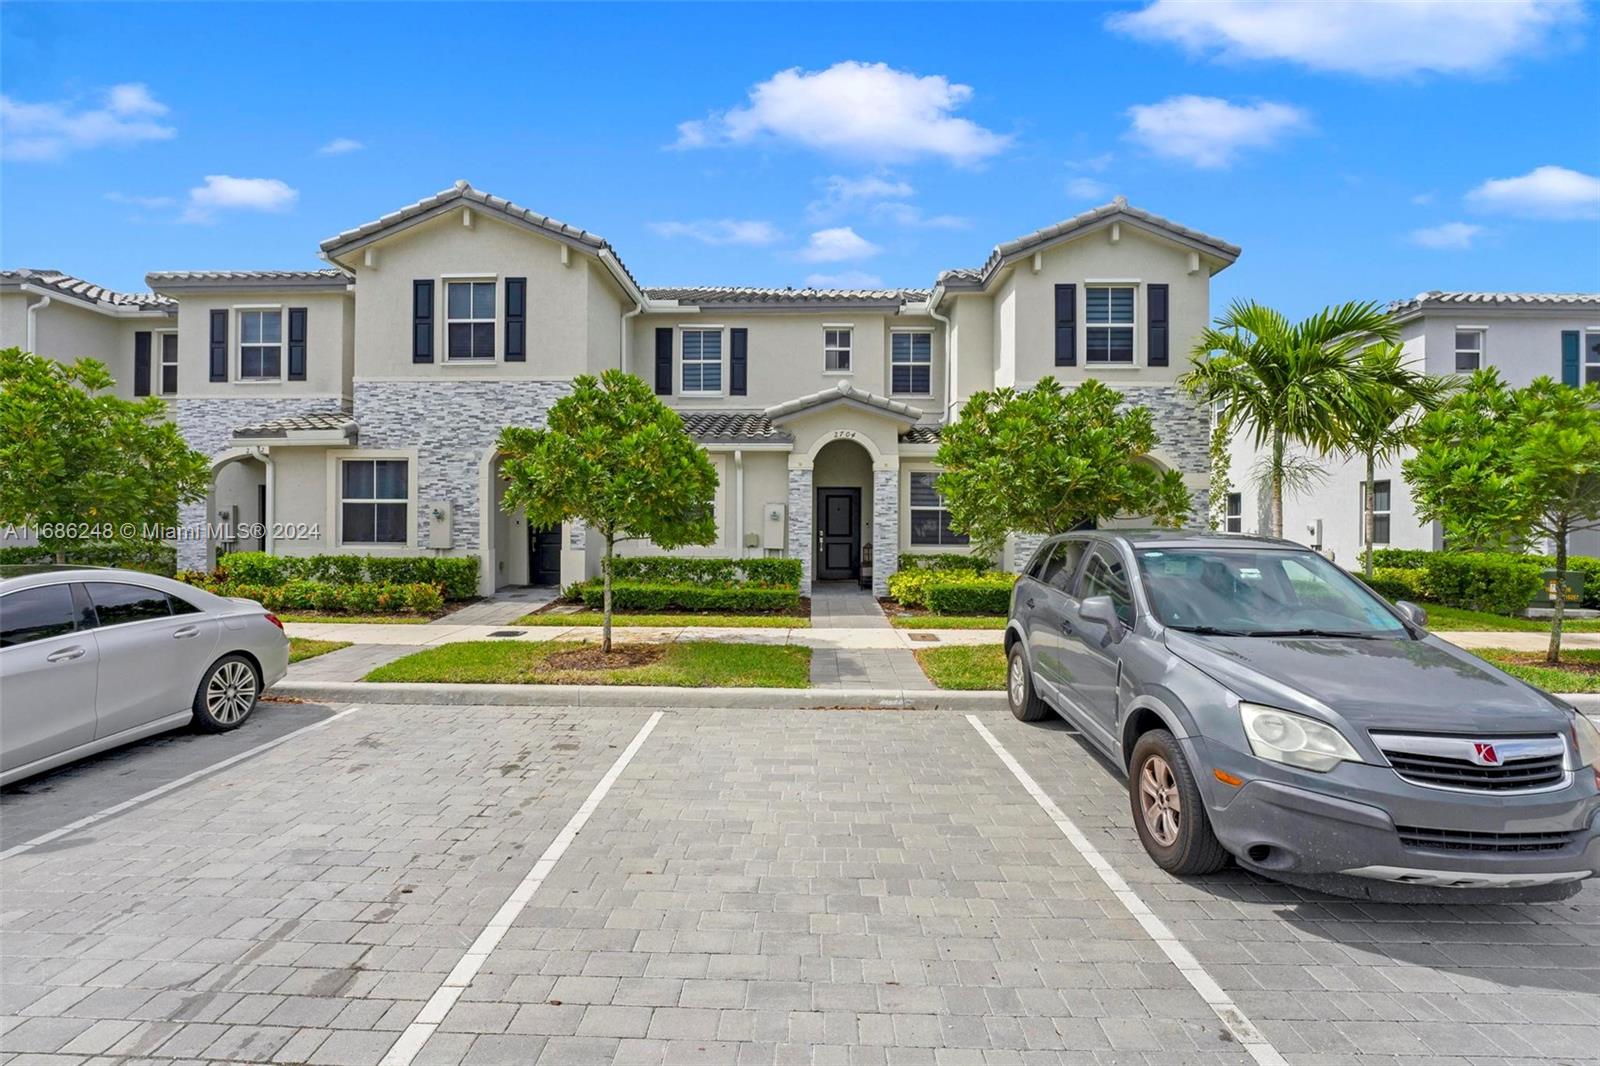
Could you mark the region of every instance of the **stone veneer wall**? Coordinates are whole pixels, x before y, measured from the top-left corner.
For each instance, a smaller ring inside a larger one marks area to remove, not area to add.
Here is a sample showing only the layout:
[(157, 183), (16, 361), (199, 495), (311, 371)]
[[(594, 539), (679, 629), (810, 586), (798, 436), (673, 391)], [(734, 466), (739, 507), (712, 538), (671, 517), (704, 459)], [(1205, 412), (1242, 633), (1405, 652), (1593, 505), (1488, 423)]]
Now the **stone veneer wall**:
[(355, 381), (355, 417), (360, 427), (360, 446), (372, 448), (414, 448), (418, 451), (416, 536), (418, 549), (428, 548), (426, 502), (443, 501), (452, 504), (452, 549), (471, 552), (480, 550), (480, 512), (481, 463), (503, 427), (511, 425), (544, 428), (549, 408), (572, 388), (566, 381)]
[(790, 468), (788, 472), (788, 498), (787, 553), (789, 557), (799, 559), (802, 564), (799, 595), (809, 597), (812, 590), (813, 528), (813, 472), (810, 468), (800, 469)]
[(900, 477), (898, 469), (883, 470), (873, 469), (873, 496), (872, 539), (873, 551), (872, 582), (874, 595), (881, 598), (888, 596), (888, 578), (899, 569), (900, 518)]
[[(339, 397), (322, 396), (294, 397), (252, 395), (247, 398), (180, 398), (175, 401), (174, 418), (181, 434), (191, 447), (213, 458), (232, 447), (234, 429), (239, 427), (296, 415), (345, 410), (347, 402)], [(208, 545), (205, 540), (183, 539), (177, 545), (177, 562), (180, 569), (205, 569), (209, 564)], [(188, 529), (202, 528), (209, 519), (207, 500), (180, 506), (179, 524)]]

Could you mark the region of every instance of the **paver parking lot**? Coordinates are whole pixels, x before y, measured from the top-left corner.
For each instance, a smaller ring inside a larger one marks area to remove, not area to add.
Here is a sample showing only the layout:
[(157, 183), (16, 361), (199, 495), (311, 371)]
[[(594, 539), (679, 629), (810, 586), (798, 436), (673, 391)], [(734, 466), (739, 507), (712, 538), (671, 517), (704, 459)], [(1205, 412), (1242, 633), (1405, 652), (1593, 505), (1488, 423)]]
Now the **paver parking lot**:
[[(1251, 1062), (1229, 1028), (963, 715), (931, 712), (665, 712), (438, 1022), (407, 1055), (415, 1062)], [(389, 1053), (651, 718), (652, 707), (368, 707), (0, 865), (0, 1060), (376, 1063)], [(1600, 1062), (1600, 888), (1556, 905), (1448, 906), (1356, 905), (1234, 872), (1185, 883), (1161, 874), (1137, 847), (1120, 781), (1060, 723), (1029, 727), (1001, 713), (981, 716), (985, 726), (1280, 1054), (1291, 1063)], [(42, 781), (73, 812), (121, 801), (113, 761)], [(39, 783), (0, 799), (0, 821), (38, 810)]]

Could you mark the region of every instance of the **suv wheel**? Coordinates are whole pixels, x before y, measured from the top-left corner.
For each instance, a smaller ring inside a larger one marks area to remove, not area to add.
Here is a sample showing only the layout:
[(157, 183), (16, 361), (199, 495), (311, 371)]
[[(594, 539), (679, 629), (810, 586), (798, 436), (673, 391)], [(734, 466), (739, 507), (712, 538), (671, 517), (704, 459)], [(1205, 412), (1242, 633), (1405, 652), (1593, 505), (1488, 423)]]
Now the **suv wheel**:
[(1133, 819), (1141, 842), (1152, 859), (1163, 869), (1180, 877), (1213, 873), (1225, 866), (1230, 857), (1214, 836), (1195, 778), (1181, 748), (1171, 733), (1165, 730), (1153, 730), (1142, 735), (1136, 743), (1130, 763), (1129, 786)]
[(1049, 713), (1049, 708), (1037, 694), (1035, 690), (1027, 658), (1022, 644), (1019, 640), (1011, 649), (1007, 669), (1007, 692), (1010, 709), (1017, 719), (1028, 722), (1042, 721)]
[(254, 710), (261, 687), (259, 674), (249, 659), (237, 654), (230, 654), (215, 662), (202, 678), (193, 703), (193, 724), (199, 731), (215, 733), (232, 730), (241, 725)]

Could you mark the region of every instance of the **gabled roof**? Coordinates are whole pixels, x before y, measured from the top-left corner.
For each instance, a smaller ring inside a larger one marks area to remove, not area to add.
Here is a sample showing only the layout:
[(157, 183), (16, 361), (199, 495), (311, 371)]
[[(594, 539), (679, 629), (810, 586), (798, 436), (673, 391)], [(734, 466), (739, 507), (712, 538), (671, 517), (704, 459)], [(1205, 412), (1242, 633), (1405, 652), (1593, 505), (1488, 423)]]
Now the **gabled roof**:
[(915, 423), (925, 416), (920, 408), (857, 388), (845, 381), (836, 386), (766, 408), (763, 413), (777, 425), (794, 417), (840, 403), (856, 406), (875, 413), (889, 415), (908, 423)]
[(170, 312), (176, 309), (175, 301), (156, 293), (127, 293), (115, 291), (55, 270), (21, 268), (12, 270), (0, 270), (0, 288), (15, 288), (25, 284), (93, 305), (98, 309), (113, 313), (162, 311)]
[(1004, 265), (1050, 244), (1119, 222), (1153, 233), (1223, 261), (1224, 265), (1233, 263), (1242, 251), (1238, 246), (1128, 204), (1125, 198), (1119, 196), (1110, 202), (1053, 225), (996, 246), (982, 267), (947, 270), (939, 275), (939, 285), (950, 290), (972, 290), (984, 287)]
[(197, 271), (157, 271), (146, 274), (146, 281), (155, 290), (236, 289), (245, 288), (285, 290), (322, 289), (342, 290), (354, 279), (348, 272), (332, 268), (311, 270), (227, 270)]
[(679, 411), (687, 432), (700, 443), (787, 443), (793, 440), (790, 434), (778, 429), (763, 413), (752, 411)]
[(912, 427), (908, 430), (899, 434), (899, 442), (905, 444), (939, 444), (941, 437), (942, 426), (932, 425), (919, 425)]
[(638, 283), (623, 264), (610, 243), (598, 235), (538, 213), (507, 200), (478, 190), (464, 180), (458, 180), (452, 187), (321, 242), (320, 248), (325, 258), (342, 255), (388, 235), (446, 212), (457, 206), (470, 206), (594, 254), (608, 252), (635, 290), (639, 289)]
[(1426, 310), (1434, 308), (1481, 307), (1509, 309), (1528, 308), (1583, 311), (1600, 307), (1600, 293), (1536, 293), (1451, 291), (1429, 290), (1409, 299), (1395, 301), (1388, 305), (1388, 312), (1393, 316), (1403, 319), (1414, 317)]
[(906, 304), (925, 301), (930, 293), (925, 289), (865, 289), (690, 286), (645, 289), (646, 296), (653, 301), (673, 301), (705, 308), (748, 310), (768, 307), (818, 309), (822, 307), (899, 308)]

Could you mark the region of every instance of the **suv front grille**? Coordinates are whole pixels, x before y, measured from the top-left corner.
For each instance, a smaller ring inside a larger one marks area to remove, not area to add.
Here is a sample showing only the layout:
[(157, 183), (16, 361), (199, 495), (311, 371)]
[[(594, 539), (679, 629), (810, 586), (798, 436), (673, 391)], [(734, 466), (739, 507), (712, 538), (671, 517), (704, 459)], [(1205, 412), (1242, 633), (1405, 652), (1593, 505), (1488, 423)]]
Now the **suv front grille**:
[(1489, 853), (1528, 852), (1553, 852), (1563, 850), (1571, 844), (1576, 834), (1570, 831), (1517, 833), (1495, 833), (1403, 826), (1396, 826), (1402, 845), (1406, 847), (1440, 851)]
[(1398, 775), (1414, 783), (1430, 787), (1489, 792), (1532, 791), (1559, 787), (1566, 782), (1566, 745), (1560, 736), (1528, 737), (1460, 737), (1374, 733), (1373, 739)]

